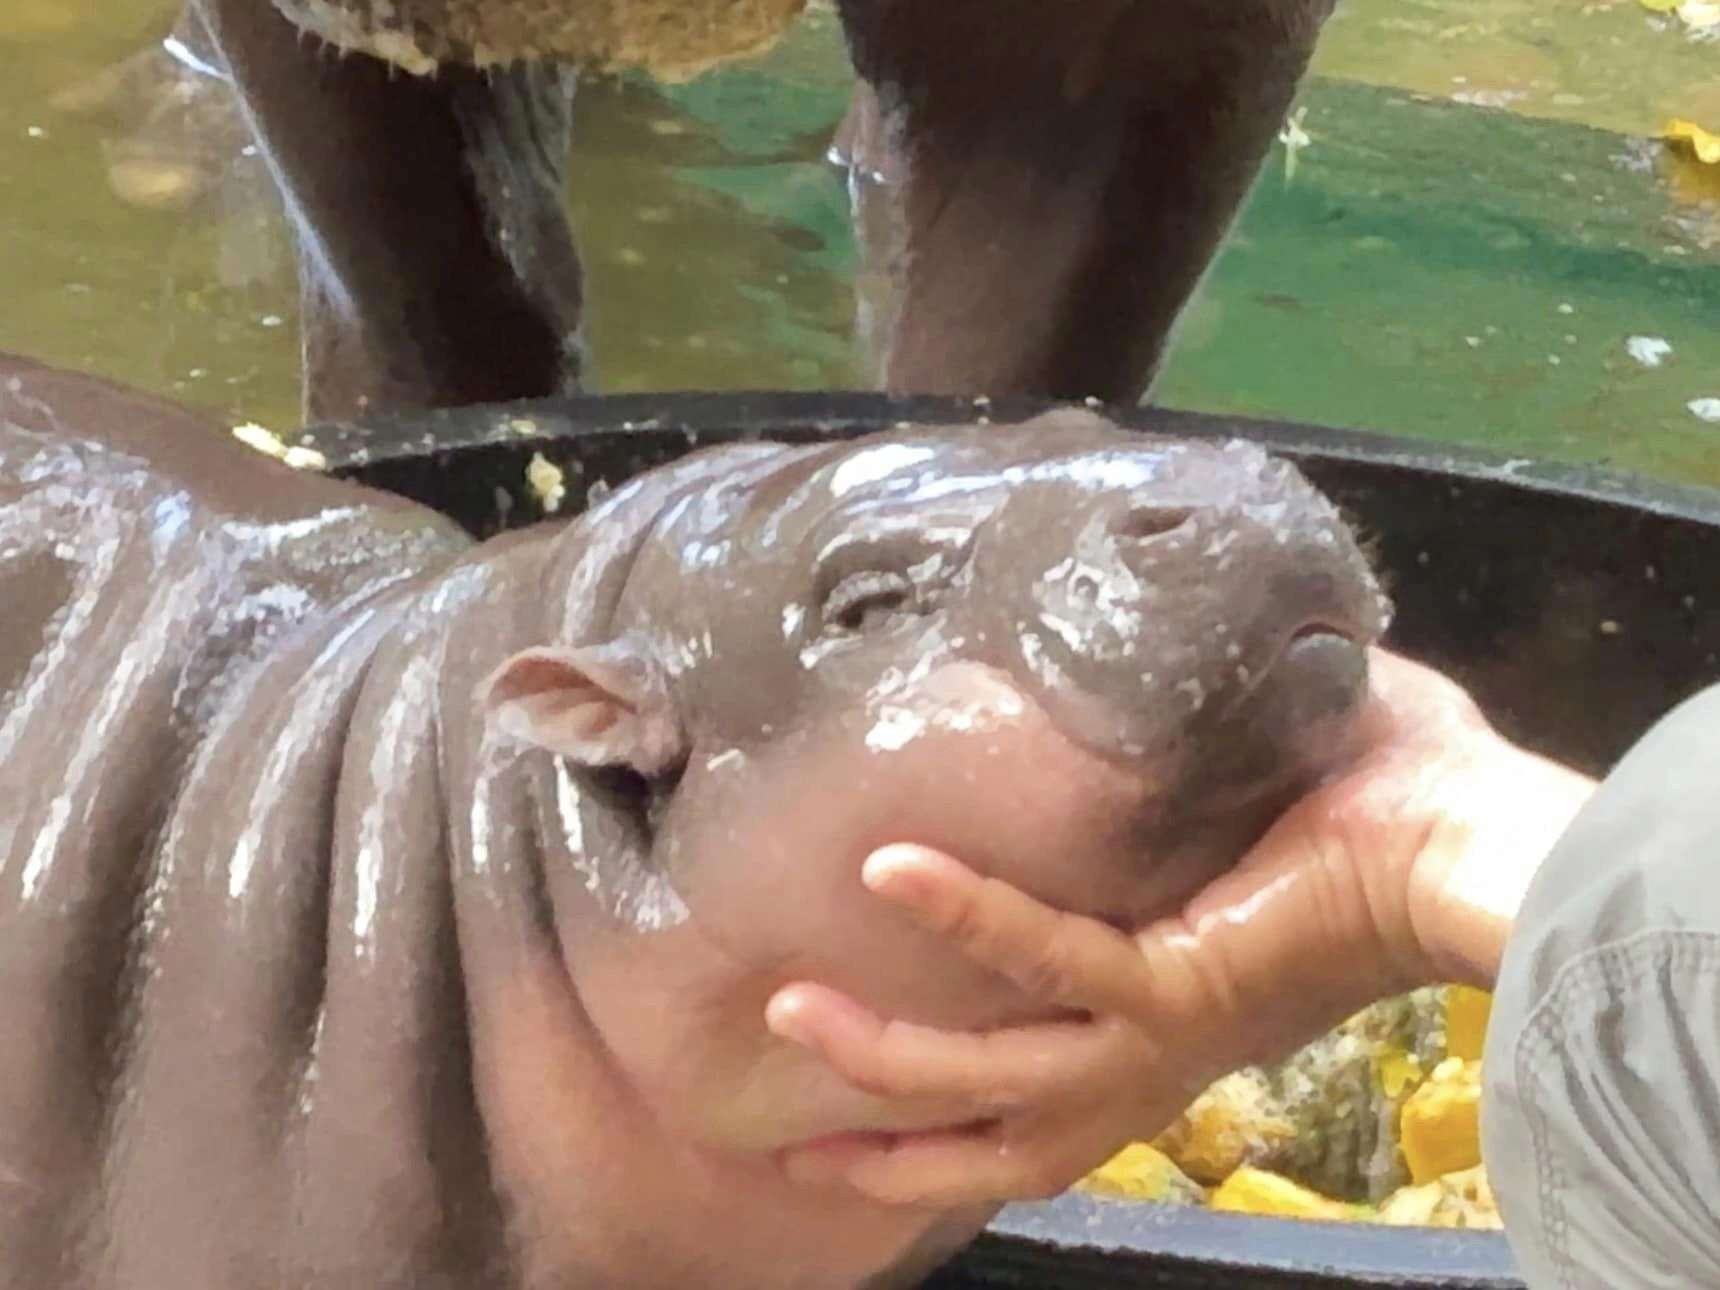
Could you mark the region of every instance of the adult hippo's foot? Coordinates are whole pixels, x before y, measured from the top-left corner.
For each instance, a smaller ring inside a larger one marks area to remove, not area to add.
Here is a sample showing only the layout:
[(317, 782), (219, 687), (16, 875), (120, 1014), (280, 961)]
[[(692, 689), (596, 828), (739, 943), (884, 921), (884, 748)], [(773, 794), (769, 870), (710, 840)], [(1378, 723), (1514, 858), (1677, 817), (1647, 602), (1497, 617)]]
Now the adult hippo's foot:
[(314, 418), (348, 417), (369, 409), (441, 406), (566, 392), (577, 385), (582, 288), (579, 262), (563, 208), (575, 73), (554, 64), (520, 64), (490, 71), (448, 64), (433, 76), (414, 76), (366, 55), (345, 55), (302, 32), (263, 0), (192, 0), (192, 15), (205, 23), (283, 194), (300, 247), (307, 414)]
[(876, 337), (885, 385), (903, 391), (1133, 400), (1150, 386), (1174, 324), (1249, 192), (1304, 72), (1333, 0), (1085, 0), (1077, 5), (1049, 5), (1028, 0), (838, 0), (854, 59), (865, 82), (838, 147), (856, 172), (867, 257), (893, 289)]

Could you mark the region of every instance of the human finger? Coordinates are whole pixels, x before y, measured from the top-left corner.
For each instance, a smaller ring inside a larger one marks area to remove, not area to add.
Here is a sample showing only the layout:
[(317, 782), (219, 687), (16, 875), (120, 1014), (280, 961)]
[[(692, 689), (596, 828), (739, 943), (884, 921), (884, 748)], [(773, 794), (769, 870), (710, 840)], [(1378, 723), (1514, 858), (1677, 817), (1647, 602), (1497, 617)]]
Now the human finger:
[(923, 927), (952, 941), (972, 960), (1011, 980), (1033, 999), (1056, 1006), (1101, 1014), (1123, 1012), (1139, 989), (1140, 960), (1129, 937), (1098, 920), (1049, 907), (1004, 881), (980, 875), (948, 855), (918, 845), (894, 845), (877, 850), (865, 863), (861, 876), (870, 890), (900, 907)]
[(960, 1107), (964, 1118), (1003, 1113), (1079, 1096), (1103, 1087), (1106, 1074), (1128, 1061), (1139, 1065), (1152, 1058), (1140, 1051), (1148, 1042), (1117, 1019), (1043, 1022), (988, 1031), (945, 1030), (880, 1017), (837, 990), (811, 983), (794, 983), (779, 990), (766, 1006), (766, 1021), (773, 1033), (814, 1051), (842, 1078), (861, 1092), (897, 1101), (928, 1101)]
[(1108, 1159), (1130, 1139), (1104, 1120), (1034, 1118), (985, 1122), (957, 1130), (894, 1135), (866, 1135), (787, 1154), (782, 1165), (791, 1178), (810, 1185), (844, 1185), (882, 1204), (947, 1209), (1043, 1199), (1058, 1195)]

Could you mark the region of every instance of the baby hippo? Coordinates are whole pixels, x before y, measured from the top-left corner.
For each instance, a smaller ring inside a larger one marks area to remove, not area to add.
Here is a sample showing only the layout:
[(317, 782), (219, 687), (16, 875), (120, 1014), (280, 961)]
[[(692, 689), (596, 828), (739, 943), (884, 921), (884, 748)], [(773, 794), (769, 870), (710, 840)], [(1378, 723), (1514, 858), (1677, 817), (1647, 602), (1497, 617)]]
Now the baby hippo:
[(1252, 446), (1152, 439), (1071, 410), (1015, 427), (921, 428), (829, 446), (737, 445), (697, 454), (632, 481), (582, 518), (474, 543), (439, 516), (387, 495), (282, 468), (175, 408), (86, 379), (0, 359), (0, 1119), (0, 1286), (52, 1290), (698, 1286), (758, 1290), (909, 1285), (978, 1232), (990, 1214), (897, 1208), (789, 1182), (776, 1163), (780, 1149), (838, 1133), (949, 1128), (857, 1091), (765, 1027), (765, 1001), (788, 980), (821, 979), (894, 1016), (979, 1028), (1036, 1015), (1026, 997), (865, 895), (858, 871), (873, 847), (900, 839), (940, 846), (1058, 906), (1132, 924), (1169, 910), (1231, 862), (1286, 801), (1342, 761), (1387, 607), (1336, 512), (1291, 468)]

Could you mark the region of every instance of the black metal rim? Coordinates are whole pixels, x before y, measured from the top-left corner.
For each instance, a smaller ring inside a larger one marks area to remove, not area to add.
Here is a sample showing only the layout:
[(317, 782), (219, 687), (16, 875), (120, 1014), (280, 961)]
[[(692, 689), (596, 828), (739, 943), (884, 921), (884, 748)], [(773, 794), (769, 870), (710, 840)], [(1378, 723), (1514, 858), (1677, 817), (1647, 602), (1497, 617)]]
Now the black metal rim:
[[(425, 459), (448, 461), (476, 447), (623, 435), (684, 436), (690, 448), (740, 439), (855, 437), (903, 423), (941, 424), (986, 418), (1008, 424), (1069, 404), (1037, 399), (972, 399), (930, 396), (900, 397), (862, 391), (807, 393), (766, 391), (573, 396), (431, 411), (351, 423), (327, 423), (306, 428), (299, 441), (324, 453), (332, 473), (357, 476), (390, 463)], [(1720, 490), (1667, 483), (1602, 467), (1545, 463), (1431, 441), (1297, 423), (1145, 407), (1094, 406), (1120, 424), (1147, 432), (1202, 438), (1239, 437), (1255, 440), (1285, 454), (1364, 462), (1372, 466), (1561, 494), (1715, 525), (1720, 523)]]

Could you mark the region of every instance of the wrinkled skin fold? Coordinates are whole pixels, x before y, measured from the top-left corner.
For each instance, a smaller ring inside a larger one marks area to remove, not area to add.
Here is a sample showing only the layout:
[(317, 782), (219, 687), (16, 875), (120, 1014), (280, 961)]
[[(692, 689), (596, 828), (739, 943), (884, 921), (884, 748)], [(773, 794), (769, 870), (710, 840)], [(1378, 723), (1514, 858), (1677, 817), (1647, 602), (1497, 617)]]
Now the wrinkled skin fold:
[(864, 896), (862, 858), (905, 832), (1062, 908), (1133, 921), (1174, 906), (1235, 859), (1284, 803), (1343, 762), (1386, 606), (1337, 513), (1291, 469), (1250, 445), (1185, 443), (1128, 434), (1084, 412), (1061, 412), (1020, 427), (932, 427), (824, 447), (741, 445), (695, 454), (624, 486), (587, 517), (475, 543), (439, 516), (385, 494), (287, 470), (181, 410), (91, 379), (0, 357), (0, 992), (0, 1287), (54, 1290), (695, 1285), (735, 1289), (908, 1285), (978, 1231), (987, 1213), (896, 1208), (788, 1183), (775, 1153), (836, 1132), (936, 1129), (899, 1104), (866, 1096), (765, 1027), (765, 1001), (788, 980), (821, 979), (890, 1014), (946, 1027), (983, 1027), (1037, 1016), (1030, 999)]
[[(836, 145), (851, 169), (867, 278), (889, 284), (866, 308), (880, 381), (894, 391), (1133, 400), (1149, 387), (1177, 319), (1250, 189), (1304, 72), (1333, 0), (1085, 0), (1066, 6), (1031, 0), (840, 0), (838, 7), (859, 77), (854, 107)], [(307, 407), (314, 418), (567, 392), (581, 382), (582, 276), (562, 197), (581, 178), (569, 121), (578, 74), (625, 66), (681, 75), (769, 42), (799, 10), (799, 0), (394, 0), (191, 0), (181, 34), (228, 70), (280, 187), (301, 244)]]

